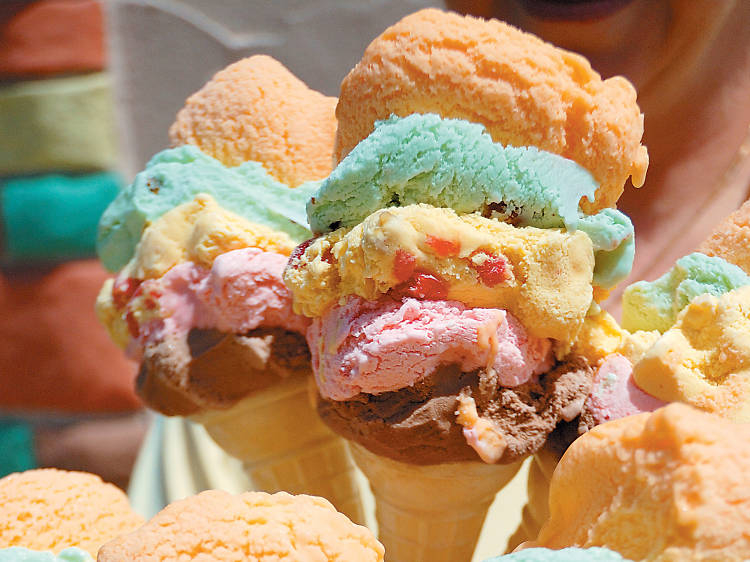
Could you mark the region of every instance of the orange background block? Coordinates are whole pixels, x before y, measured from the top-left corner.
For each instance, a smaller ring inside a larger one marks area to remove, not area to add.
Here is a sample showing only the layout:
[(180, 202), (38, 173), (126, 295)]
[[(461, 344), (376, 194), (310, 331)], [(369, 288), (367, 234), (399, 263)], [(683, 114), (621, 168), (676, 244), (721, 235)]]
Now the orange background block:
[(106, 56), (102, 7), (98, 0), (43, 0), (32, 2), (11, 1), (0, 8), (0, 77), (39, 77), (66, 73), (96, 71), (104, 69), (106, 64)]
[(94, 305), (97, 294), (107, 275), (96, 259), (66, 263), (44, 271), (0, 273), (0, 409), (27, 411), (41, 410), (74, 413), (117, 412), (131, 411), (141, 407), (133, 389), (137, 367), (125, 358), (124, 353), (111, 342), (95, 316)]

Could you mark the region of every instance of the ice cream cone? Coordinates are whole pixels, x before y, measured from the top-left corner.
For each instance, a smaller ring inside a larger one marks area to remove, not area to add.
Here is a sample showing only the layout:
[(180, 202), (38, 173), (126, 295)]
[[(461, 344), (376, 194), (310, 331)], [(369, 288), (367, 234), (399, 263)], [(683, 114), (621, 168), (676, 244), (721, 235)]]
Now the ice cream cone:
[(529, 469), (527, 488), (528, 498), (522, 512), (522, 520), (515, 532), (510, 538), (507, 545), (507, 551), (512, 552), (517, 546), (526, 541), (535, 540), (542, 525), (549, 516), (549, 505), (548, 501), (550, 481), (555, 468), (560, 459), (559, 455), (544, 447), (533, 456)]
[(354, 466), (345, 441), (336, 435), (321, 422), (309, 398), (307, 377), (295, 377), (289, 380), (253, 394), (226, 410), (212, 410), (193, 416), (192, 420), (202, 424), (210, 435), (224, 450), (242, 461), (246, 472), (257, 489), (271, 493), (284, 491), (294, 494), (307, 494), (325, 497), (353, 521), (360, 524), (364, 524), (364, 515)]
[(380, 541), (385, 545), (387, 562), (446, 562), (467, 561), (471, 559), (487, 512), (497, 492), (513, 478), (522, 463), (495, 465), (478, 462), (463, 462), (421, 466), (403, 463), (376, 455), (356, 443), (350, 443), (354, 460), (369, 479), (375, 498)]

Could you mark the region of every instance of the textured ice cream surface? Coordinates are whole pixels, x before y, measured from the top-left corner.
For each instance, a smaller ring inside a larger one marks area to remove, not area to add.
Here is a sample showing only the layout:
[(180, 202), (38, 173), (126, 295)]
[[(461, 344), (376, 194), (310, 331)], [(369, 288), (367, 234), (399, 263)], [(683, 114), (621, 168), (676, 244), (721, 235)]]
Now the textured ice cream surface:
[(632, 377), (633, 365), (628, 359), (616, 352), (606, 358), (597, 370), (594, 379), (591, 393), (585, 404), (583, 417), (593, 426), (615, 419), (644, 412), (649, 412), (666, 405), (666, 403), (646, 393), (635, 384)]
[(111, 282), (104, 285), (97, 300), (97, 312), (101, 322), (107, 327), (113, 340), (125, 347), (131, 339), (137, 339), (139, 346), (148, 345), (169, 333), (182, 338), (193, 328), (219, 330), (224, 332), (241, 333), (261, 327), (278, 327), (303, 334), (310, 321), (292, 312), (291, 296), (280, 277), (288, 260), (285, 255), (250, 247), (219, 254), (209, 267), (189, 261), (178, 264), (161, 277), (144, 281), (129, 277), (124, 272)]
[(94, 558), (87, 552), (75, 547), (66, 548), (62, 550), (56, 555), (51, 552), (36, 551), (21, 547), (12, 547), (5, 549), (0, 549), (0, 562), (94, 562)]
[(66, 547), (77, 547), (95, 556), (102, 544), (121, 534), (132, 531), (143, 523), (142, 518), (131, 510), (126, 495), (114, 485), (105, 483), (96, 475), (80, 472), (71, 472), (54, 469), (38, 469), (9, 475), (0, 480), (0, 548), (20, 546), (34, 550), (58, 552)]
[(634, 366), (633, 379), (643, 390), (667, 402), (684, 402), (739, 422), (750, 422), (750, 286), (745, 286), (717, 297), (712, 295), (702, 295), (693, 299), (678, 316), (675, 324), (660, 337)]
[(509, 554), (491, 558), (483, 562), (628, 562), (619, 554), (609, 549), (598, 547), (593, 547), (584, 549), (572, 547), (554, 550), (543, 548), (534, 548), (526, 549)]
[(591, 172), (600, 186), (593, 201), (584, 200), (581, 204), (587, 214), (615, 205), (629, 176), (636, 187), (642, 185), (648, 163), (647, 151), (640, 143), (643, 132), (643, 118), (637, 105), (635, 88), (621, 76), (603, 80), (583, 57), (563, 50), (497, 20), (484, 20), (428, 8), (408, 16), (387, 29), (368, 46), (361, 60), (343, 81), (336, 113), (339, 120), (334, 157), (339, 161), (372, 132), (375, 122), (393, 115), (405, 116), (415, 113), (429, 113), (481, 123), (496, 142), (516, 147), (531, 146), (569, 158)]
[(141, 280), (161, 277), (174, 266), (184, 262), (191, 261), (204, 267), (210, 267), (217, 257), (232, 250), (251, 247), (288, 256), (295, 245), (288, 235), (260, 224), (251, 222), (221, 206), (210, 195), (200, 194), (193, 200), (175, 207), (146, 228), (131, 260), (121, 271), (119, 275)]
[(478, 212), (486, 216), (509, 221), (516, 225), (549, 228), (581, 229), (591, 237), (596, 257), (595, 283), (608, 289), (626, 276), (632, 267), (634, 242), (632, 225), (627, 217), (615, 209), (608, 209), (593, 216), (584, 216), (577, 204), (582, 197), (593, 198), (598, 186), (589, 173), (575, 162), (533, 147), (506, 147), (494, 142), (481, 125), (458, 119), (444, 119), (434, 114), (415, 114), (402, 118), (394, 117), (376, 124), (373, 132), (355, 147), (322, 183), (307, 205), (310, 224), (314, 232), (323, 233), (342, 227), (353, 227), (375, 211), (387, 207), (423, 203), (438, 207), (451, 208), (459, 214)]
[(105, 545), (99, 553), (98, 562), (129, 562), (136, 560), (170, 561), (185, 558), (220, 562), (234, 560), (286, 560), (383, 562), (384, 548), (367, 528), (354, 524), (323, 498), (303, 495), (294, 496), (281, 492), (272, 495), (261, 492), (248, 492), (235, 496), (223, 491), (211, 490), (169, 505), (136, 532), (120, 537)]
[[(178, 264), (160, 278), (145, 280), (132, 290), (137, 281), (124, 275), (117, 276), (113, 284), (104, 287), (110, 291), (99, 299), (99, 307), (108, 309), (99, 315), (111, 324), (126, 322), (131, 337), (138, 340), (141, 346), (149, 345), (169, 334), (183, 338), (192, 328), (209, 329), (232, 333), (243, 333), (261, 327), (278, 327), (303, 334), (309, 323), (307, 319), (292, 312), (291, 296), (280, 278), (288, 258), (284, 255), (255, 248), (240, 248), (217, 256), (210, 268), (189, 261)], [(114, 326), (110, 329), (114, 336), (122, 331), (122, 327)]]
[(498, 385), (512, 387), (527, 382), (531, 377), (546, 372), (553, 364), (551, 341), (528, 336), (517, 320), (504, 310), (468, 308), (460, 303), (447, 301), (422, 301), (411, 298), (396, 300), (386, 297), (378, 301), (366, 301), (358, 297), (351, 297), (341, 306), (335, 306), (322, 317), (314, 320), (308, 332), (316, 382), (323, 397), (335, 400), (347, 400), (360, 393), (379, 394), (411, 386), (433, 373), (441, 365), (456, 364), (463, 373), (482, 368), (495, 370)]
[(746, 273), (750, 274), (750, 201), (746, 201), (740, 208), (730, 215), (716, 227), (709, 238), (698, 247), (698, 251), (711, 256), (721, 257), (727, 261), (742, 268)]
[(533, 336), (568, 342), (573, 340), (592, 302), (593, 253), (590, 239), (582, 232), (569, 233), (558, 229), (519, 228), (475, 214), (458, 216), (453, 210), (421, 204), (381, 209), (350, 230), (343, 228), (297, 247), (284, 273), (284, 279), (294, 296), (295, 311), (313, 317), (320, 316), (330, 307), (349, 295), (357, 295), (368, 300), (375, 300), (388, 293), (424, 299), (458, 301), (470, 307), (498, 308), (510, 311)]
[(221, 70), (197, 92), (188, 98), (169, 131), (172, 146), (188, 144), (195, 145), (228, 166), (237, 166), (247, 161), (262, 162), (271, 176), (280, 182), (295, 187), (306, 181), (321, 179), (330, 172), (332, 161), (331, 157), (336, 126), (335, 110), (336, 100), (311, 89), (287, 70), (281, 63), (268, 56), (256, 55), (236, 62)]
[[(407, 388), (375, 395), (361, 393), (345, 401), (328, 400), (318, 395), (318, 411), (324, 422), (340, 435), (363, 446), (375, 454), (408, 464), (425, 465), (467, 461), (481, 462), (480, 451), (494, 448), (492, 462), (504, 464), (518, 461), (540, 449), (556, 425), (563, 420), (572, 420), (578, 415), (591, 388), (593, 372), (581, 359), (572, 359), (524, 384), (513, 387), (500, 387), (497, 374), (492, 370), (478, 370), (468, 373), (462, 372), (456, 364), (439, 367), (434, 373)], [(491, 428), (492, 441), (488, 446), (467, 433), (457, 414), (465, 403), (473, 404), (478, 417)]]
[(684, 309), (692, 299), (703, 294), (719, 296), (736, 288), (750, 284), (750, 278), (741, 268), (718, 257), (711, 257), (701, 253), (693, 253), (679, 259), (671, 270), (653, 282), (641, 281), (630, 285), (625, 291), (623, 297), (623, 327), (632, 332), (637, 330), (665, 332), (673, 325), (680, 311)]
[(573, 442), (556, 468), (551, 480), (549, 499), (550, 515), (532, 546), (554, 548), (604, 546), (632, 560), (661, 561), (747, 560), (750, 556), (750, 496), (747, 479), (750, 468), (750, 426), (731, 422), (682, 404), (671, 404), (654, 412), (631, 416), (600, 425)]
[(206, 408), (227, 408), (246, 396), (292, 376), (310, 375), (310, 357), (304, 335), (310, 320), (293, 313), (290, 295), (281, 278), (287, 256), (250, 247), (219, 254), (209, 268), (192, 262), (183, 262), (172, 268), (162, 277), (143, 281), (121, 275), (104, 286), (97, 300), (97, 313), (113, 339), (142, 362), (136, 387), (144, 402), (155, 410), (168, 415), (189, 415)]
[(259, 162), (246, 162), (230, 168), (191, 145), (162, 151), (154, 156), (143, 171), (136, 176), (132, 184), (122, 189), (100, 218), (96, 250), (105, 266), (112, 271), (120, 270), (132, 257), (145, 228), (174, 208), (190, 201), (200, 194), (208, 194), (221, 206), (248, 221), (286, 234), (297, 243), (310, 236), (303, 204), (318, 187), (313, 183), (292, 189), (272, 178)]
[(277, 328), (261, 328), (238, 334), (193, 328), (184, 337), (168, 334), (144, 348), (136, 384), (137, 392), (147, 406), (166, 415), (192, 415), (202, 411), (228, 409), (244, 398), (294, 377), (307, 377), (311, 375), (310, 356), (306, 341), (301, 334)]

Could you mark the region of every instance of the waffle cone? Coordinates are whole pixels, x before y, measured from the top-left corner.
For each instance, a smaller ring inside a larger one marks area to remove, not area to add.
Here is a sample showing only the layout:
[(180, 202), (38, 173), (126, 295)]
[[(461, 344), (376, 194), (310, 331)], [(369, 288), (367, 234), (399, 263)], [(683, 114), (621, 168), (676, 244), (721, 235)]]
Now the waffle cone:
[(422, 466), (406, 464), (373, 454), (362, 446), (352, 443), (351, 448), (355, 461), (368, 478), (374, 494), (380, 541), (385, 545), (387, 562), (446, 562), (467, 561), (471, 559), (488, 510), (497, 492), (513, 478), (522, 463), (491, 465), (478, 462), (464, 462)]
[(308, 388), (308, 377), (295, 377), (289, 380), (253, 394), (226, 410), (213, 410), (194, 415), (191, 419), (203, 425), (209, 434), (226, 452), (242, 461), (245, 471), (257, 489), (271, 493), (284, 491), (294, 494), (306, 494), (324, 497), (356, 523), (364, 524), (364, 514), (354, 467), (346, 442), (332, 432), (321, 422), (309, 397)]

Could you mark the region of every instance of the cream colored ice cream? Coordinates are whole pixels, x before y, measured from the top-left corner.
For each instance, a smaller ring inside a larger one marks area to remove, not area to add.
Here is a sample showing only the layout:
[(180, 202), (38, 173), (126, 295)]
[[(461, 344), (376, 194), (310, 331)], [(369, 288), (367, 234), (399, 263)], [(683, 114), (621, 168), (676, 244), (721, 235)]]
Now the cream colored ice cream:
[(750, 426), (731, 422), (682, 404), (672, 404), (653, 412), (624, 418), (598, 426), (574, 442), (562, 458), (552, 477), (549, 500), (550, 516), (542, 528), (536, 541), (526, 545), (553, 548), (602, 546), (615, 550), (628, 559), (650, 561), (747, 560), (750, 556), (750, 495), (746, 476), (750, 470)]
[(643, 183), (648, 161), (647, 151), (640, 143), (643, 130), (643, 118), (636, 103), (636, 91), (622, 76), (602, 81), (584, 57), (562, 50), (498, 21), (462, 17), (456, 14), (429, 9), (412, 14), (389, 28), (369, 45), (362, 59), (343, 81), (336, 113), (339, 121), (336, 139), (335, 157), (338, 162), (373, 130), (374, 123), (395, 114), (401, 116), (430, 112), (483, 124), (496, 142), (517, 147), (530, 145), (574, 160), (591, 172), (600, 185), (594, 202), (582, 201), (583, 211), (590, 212), (615, 205), (629, 176), (637, 187)]
[(591, 284), (594, 262), (591, 241), (583, 232), (566, 233), (557, 229), (520, 228), (476, 214), (460, 215), (449, 209), (420, 204), (378, 210), (352, 229), (341, 229), (315, 239), (295, 252), (285, 273), (285, 281), (293, 293), (295, 310), (311, 317), (319, 316), (341, 298), (354, 294), (372, 301), (391, 291), (401, 291), (409, 296), (458, 301), (473, 307), (491, 307), (509, 309), (535, 336), (571, 341), (582, 323), (593, 297)]
[(718, 297), (703, 295), (693, 299), (678, 317), (675, 325), (664, 333), (634, 366), (633, 375), (635, 382), (645, 391), (661, 400), (685, 402), (701, 409), (741, 422), (750, 422), (750, 286), (745, 286)]
[(23, 547), (34, 550), (59, 552), (68, 547), (77, 547), (95, 556), (101, 545), (120, 535), (134, 530), (143, 523), (143, 519), (132, 511), (125, 494), (114, 485), (105, 483), (96, 475), (80, 472), (71, 472), (54, 469), (38, 469), (9, 475), (0, 480), (0, 548)]
[(384, 548), (367, 528), (354, 524), (323, 498), (303, 495), (295, 496), (282, 492), (271, 495), (260, 492), (248, 492), (237, 496), (221, 491), (211, 490), (189, 498), (172, 503), (137, 531), (120, 537), (105, 545), (100, 551), (98, 562), (130, 562), (134, 560), (156, 562), (169, 562), (181, 560), (208, 560), (216, 562), (240, 560), (272, 561), (274, 560), (383, 562)]
[(333, 111), (337, 100), (314, 91), (293, 75), (279, 62), (268, 56), (258, 55), (238, 61), (219, 72), (204, 87), (189, 98), (169, 131), (173, 147), (191, 143), (228, 166), (236, 166), (247, 161), (260, 161), (274, 179), (293, 187), (310, 180), (323, 179), (331, 170), (330, 152), (336, 128), (336, 121)]

